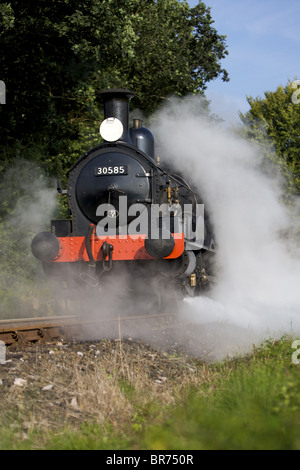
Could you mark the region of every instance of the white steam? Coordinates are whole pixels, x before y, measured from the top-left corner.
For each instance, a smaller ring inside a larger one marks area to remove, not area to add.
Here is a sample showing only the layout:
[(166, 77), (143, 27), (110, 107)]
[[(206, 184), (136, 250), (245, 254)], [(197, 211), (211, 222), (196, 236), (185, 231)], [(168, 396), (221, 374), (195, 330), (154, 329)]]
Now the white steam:
[(51, 217), (56, 207), (57, 197), (54, 184), (43, 176), (42, 171), (32, 162), (20, 158), (4, 173), (0, 183), (0, 199), (3, 209), (7, 207), (7, 213), (0, 221), (0, 235), (1, 239), (0, 258), (0, 318), (14, 318), (30, 316), (39, 316), (53, 314), (55, 299), (50, 285), (45, 277), (40, 263), (33, 256), (31, 250), (31, 241), (38, 232), (49, 230)]
[(158, 151), (162, 167), (165, 161), (173, 161), (186, 177), (190, 181), (198, 188), (211, 215), (215, 229), (217, 245), (217, 261), (219, 282), (210, 297), (198, 298), (185, 302), (185, 315), (202, 322), (219, 322), (245, 328), (256, 332), (256, 338), (260, 340), (265, 336), (300, 331), (300, 260), (295, 250), (289, 250), (285, 234), (291, 223), (290, 215), (287, 209), (280, 201), (280, 182), (262, 173), (259, 165), (263, 157), (259, 153), (258, 149), (223, 126), (197, 115), (197, 101), (190, 100), (186, 103), (178, 102), (170, 108), (161, 110), (155, 117), (153, 131), (156, 139), (159, 143)]
[(30, 237), (40, 231), (49, 229), (50, 225), (50, 219), (54, 212), (57, 202), (57, 192), (55, 189), (55, 181), (49, 179), (44, 176), (41, 169), (34, 163), (24, 159), (18, 158), (14, 164), (4, 173), (0, 197), (4, 204), (10, 206), (10, 215), (5, 216), (7, 221), (22, 233), (30, 233)]

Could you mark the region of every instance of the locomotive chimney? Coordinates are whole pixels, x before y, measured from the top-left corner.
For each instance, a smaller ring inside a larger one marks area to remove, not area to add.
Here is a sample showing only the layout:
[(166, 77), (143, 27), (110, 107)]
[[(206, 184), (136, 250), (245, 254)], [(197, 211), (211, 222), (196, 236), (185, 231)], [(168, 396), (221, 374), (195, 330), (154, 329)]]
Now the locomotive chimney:
[(101, 97), (102, 96), (104, 107), (104, 119), (116, 118), (122, 123), (123, 127), (123, 132), (121, 136), (116, 140), (118, 140), (132, 144), (129, 132), (129, 106), (130, 100), (136, 95), (128, 90), (122, 89), (110, 89), (100, 92)]

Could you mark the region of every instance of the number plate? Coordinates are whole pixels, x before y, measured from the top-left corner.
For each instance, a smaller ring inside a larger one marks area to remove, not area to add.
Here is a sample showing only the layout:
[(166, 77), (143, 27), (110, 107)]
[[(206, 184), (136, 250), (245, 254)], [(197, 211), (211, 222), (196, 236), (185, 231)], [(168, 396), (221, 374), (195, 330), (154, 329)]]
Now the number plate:
[(127, 165), (116, 165), (114, 166), (106, 166), (96, 167), (94, 170), (94, 175), (97, 176), (117, 175), (127, 175), (128, 173), (127, 169)]

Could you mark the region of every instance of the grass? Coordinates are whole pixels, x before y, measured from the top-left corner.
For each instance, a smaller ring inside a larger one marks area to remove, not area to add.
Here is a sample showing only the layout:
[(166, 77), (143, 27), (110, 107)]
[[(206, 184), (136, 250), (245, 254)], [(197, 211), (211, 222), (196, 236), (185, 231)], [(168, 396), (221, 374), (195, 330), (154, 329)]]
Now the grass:
[(177, 406), (163, 423), (149, 427), (142, 438), (142, 446), (149, 448), (172, 449), (285, 449), (300, 449), (300, 368), (291, 362), (291, 341), (286, 339), (281, 341), (269, 342), (262, 348), (255, 350), (251, 356), (222, 364), (213, 366), (219, 370), (220, 374), (213, 388), (193, 391), (190, 395), (184, 406)]
[[(164, 393), (156, 392), (157, 387), (152, 386), (146, 371), (142, 370), (141, 363), (136, 367), (123, 353), (121, 367), (116, 360), (111, 370), (102, 376), (97, 376), (98, 388), (106, 381), (109, 385), (110, 397), (117, 400), (112, 408), (116, 407), (116, 419), (100, 421), (88, 419), (76, 426), (66, 425), (54, 430), (42, 431), (36, 427), (32, 427), (24, 439), (16, 416), (15, 429), (11, 424), (8, 432), (3, 427), (0, 432), (0, 449), (43, 449), (160, 450), (230, 449), (251, 450), (300, 450), (300, 365), (292, 364), (292, 339), (286, 337), (276, 341), (270, 340), (247, 356), (212, 364), (198, 363), (194, 365), (194, 372), (179, 380), (185, 384), (181, 389), (175, 381), (169, 381), (168, 388)], [(80, 381), (81, 394), (85, 393), (91, 402), (93, 393), (91, 383), (84, 387)], [(120, 421), (122, 409), (126, 403), (127, 417)], [(97, 406), (101, 408), (101, 396), (96, 400)]]

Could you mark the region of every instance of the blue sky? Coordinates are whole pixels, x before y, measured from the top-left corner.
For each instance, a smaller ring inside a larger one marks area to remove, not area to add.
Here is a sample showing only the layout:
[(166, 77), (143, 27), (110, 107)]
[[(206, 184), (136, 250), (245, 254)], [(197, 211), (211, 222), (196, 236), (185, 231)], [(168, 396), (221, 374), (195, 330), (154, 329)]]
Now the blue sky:
[[(286, 85), (289, 79), (300, 78), (300, 0), (204, 0), (205, 4), (211, 8), (212, 19), (215, 21), (214, 26), (219, 34), (226, 35), (229, 54), (222, 62), (222, 66), (229, 72), (230, 82), (226, 83), (219, 79), (209, 83), (206, 94), (211, 101), (212, 110), (222, 116), (225, 120), (232, 121), (238, 120), (238, 111), (246, 112), (249, 108), (245, 96), (264, 97), (264, 91), (273, 91), (280, 85)], [(187, 0), (191, 6), (198, 4), (198, 0)]]

